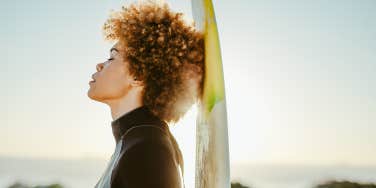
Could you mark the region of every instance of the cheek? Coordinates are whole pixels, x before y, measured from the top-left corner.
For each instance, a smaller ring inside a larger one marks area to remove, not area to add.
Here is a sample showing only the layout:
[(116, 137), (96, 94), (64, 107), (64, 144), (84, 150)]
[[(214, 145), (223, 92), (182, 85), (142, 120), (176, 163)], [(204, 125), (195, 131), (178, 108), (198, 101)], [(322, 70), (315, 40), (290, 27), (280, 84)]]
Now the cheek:
[(94, 84), (95, 86), (96, 93), (104, 98), (114, 98), (122, 96), (125, 94), (129, 87), (129, 85), (126, 79), (126, 76), (121, 71), (108, 69), (108, 70), (102, 72), (101, 79), (98, 79), (98, 82)]

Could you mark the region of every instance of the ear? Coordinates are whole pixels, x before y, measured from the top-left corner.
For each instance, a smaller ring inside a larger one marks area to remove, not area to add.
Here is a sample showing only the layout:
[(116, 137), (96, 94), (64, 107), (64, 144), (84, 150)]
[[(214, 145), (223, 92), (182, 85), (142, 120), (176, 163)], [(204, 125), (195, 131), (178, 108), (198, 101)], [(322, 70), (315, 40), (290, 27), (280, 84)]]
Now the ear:
[(134, 77), (131, 81), (131, 85), (134, 87), (140, 87), (141, 85), (141, 88), (144, 84), (143, 81), (140, 80), (136, 77)]

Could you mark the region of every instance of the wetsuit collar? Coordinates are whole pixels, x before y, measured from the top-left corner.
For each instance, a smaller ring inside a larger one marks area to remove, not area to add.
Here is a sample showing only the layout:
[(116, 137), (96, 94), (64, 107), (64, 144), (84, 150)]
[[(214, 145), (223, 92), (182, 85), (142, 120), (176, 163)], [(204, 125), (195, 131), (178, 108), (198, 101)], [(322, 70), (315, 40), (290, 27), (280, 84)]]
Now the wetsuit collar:
[(117, 119), (112, 121), (111, 123), (113, 135), (115, 139), (115, 140), (117, 144), (119, 140), (122, 135), (130, 128), (137, 125), (148, 124), (156, 125), (159, 126), (163, 126), (168, 125), (163, 121), (159, 118), (153, 114), (147, 106), (143, 105), (143, 106), (138, 107), (122, 115), (118, 118)]

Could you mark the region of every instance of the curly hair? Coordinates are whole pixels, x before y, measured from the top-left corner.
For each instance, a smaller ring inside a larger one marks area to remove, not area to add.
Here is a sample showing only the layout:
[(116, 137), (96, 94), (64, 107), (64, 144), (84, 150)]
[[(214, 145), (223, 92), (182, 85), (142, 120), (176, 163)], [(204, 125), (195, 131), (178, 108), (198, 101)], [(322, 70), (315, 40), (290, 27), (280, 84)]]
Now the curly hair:
[(183, 18), (183, 13), (177, 13), (172, 11), (167, 3), (157, 3), (154, 1), (147, 1), (138, 4), (134, 3), (125, 8), (123, 5), (121, 11), (113, 12), (103, 25), (103, 29), (106, 40), (123, 42), (124, 48), (123, 56), (129, 63), (129, 73), (145, 82), (142, 99), (143, 104), (149, 107), (153, 114), (165, 121), (176, 123), (189, 109), (196, 102), (201, 99), (203, 90), (204, 67), (204, 34), (195, 28), (194, 23), (188, 24)]

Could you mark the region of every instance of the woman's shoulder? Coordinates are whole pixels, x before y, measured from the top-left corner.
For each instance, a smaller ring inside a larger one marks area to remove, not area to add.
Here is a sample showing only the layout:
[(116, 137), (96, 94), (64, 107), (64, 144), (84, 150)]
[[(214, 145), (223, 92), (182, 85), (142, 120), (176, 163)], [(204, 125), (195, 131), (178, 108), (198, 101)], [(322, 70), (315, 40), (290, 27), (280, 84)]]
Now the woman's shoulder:
[(126, 139), (132, 137), (142, 137), (151, 139), (160, 138), (158, 137), (163, 136), (165, 137), (169, 136), (169, 132), (168, 127), (167, 125), (159, 124), (153, 123), (155, 124), (143, 124), (134, 126), (128, 129), (121, 137), (122, 139)]
[(126, 131), (121, 137), (121, 141), (123, 142), (123, 146), (121, 149), (121, 153), (128, 153), (132, 150), (149, 150), (158, 154), (170, 155), (175, 159), (176, 157), (175, 150), (178, 146), (173, 142), (176, 142), (168, 128), (160, 125), (154, 124), (141, 124), (143, 125), (138, 125), (131, 128)]
[[(113, 171), (113, 185), (121, 185), (126, 184), (130, 187), (165, 187), (171, 183), (175, 185), (181, 184), (178, 174), (179, 174), (173, 146), (168, 135), (164, 130), (159, 128), (154, 125), (141, 125), (129, 130), (122, 137), (123, 145), (119, 160)], [(160, 179), (162, 175), (167, 179)]]

